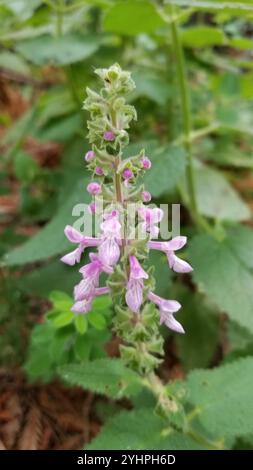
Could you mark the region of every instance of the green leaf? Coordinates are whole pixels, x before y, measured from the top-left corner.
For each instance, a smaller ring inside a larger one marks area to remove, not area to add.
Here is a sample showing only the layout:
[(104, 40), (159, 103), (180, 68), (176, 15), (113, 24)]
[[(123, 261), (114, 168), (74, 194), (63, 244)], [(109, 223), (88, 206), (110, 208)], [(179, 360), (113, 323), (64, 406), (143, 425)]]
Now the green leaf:
[(53, 303), (54, 307), (59, 310), (63, 310), (67, 311), (68, 310), (72, 307), (73, 303), (73, 299), (68, 295), (64, 292), (55, 290), (56, 291), (52, 291), (49, 296), (49, 300)]
[(106, 321), (103, 315), (95, 311), (89, 312), (88, 319), (89, 322), (95, 329), (102, 330), (106, 328)]
[(253, 415), (252, 398), (253, 376), (253, 358), (248, 357), (220, 367), (212, 370), (195, 371), (190, 374), (186, 382), (187, 390), (187, 400), (198, 409), (197, 419), (203, 427), (215, 436), (223, 438), (233, 438), (239, 436), (245, 436), (252, 432), (253, 428)]
[(37, 234), (26, 242), (21, 246), (6, 255), (4, 262), (8, 265), (19, 265), (45, 259), (51, 256), (58, 255), (65, 251), (73, 249), (65, 236), (63, 231), (65, 226), (72, 223), (71, 217), (72, 210), (75, 204), (82, 202), (88, 202), (88, 196), (85, 191), (86, 182), (84, 177), (76, 183), (76, 186), (55, 217)]
[(251, 213), (249, 208), (239, 195), (230, 185), (223, 175), (219, 171), (204, 166), (195, 168), (196, 188), (197, 200), (200, 213), (208, 217), (212, 217), (218, 220), (237, 221), (242, 221), (250, 219)]
[(132, 36), (141, 33), (151, 33), (166, 25), (166, 24), (158, 12), (154, 4), (148, 1), (140, 0), (139, 1), (133, 0), (126, 0), (117, 3), (106, 12), (103, 23), (105, 31)]
[(174, 432), (163, 419), (155, 415), (152, 408), (148, 409), (135, 409), (131, 411), (123, 411), (117, 414), (108, 420), (101, 431), (91, 443), (87, 446), (85, 450), (97, 450), (101, 449), (108, 450), (140, 450), (138, 449), (149, 450), (168, 449), (173, 450), (204, 449), (191, 438), (178, 432)]
[[(191, 7), (200, 9), (215, 10), (229, 11), (232, 10), (240, 11), (241, 10), (247, 12), (252, 12), (252, 0), (238, 0), (240, 1), (234, 0), (227, 1), (213, 0), (191, 0)], [(189, 0), (171, 0), (170, 3), (176, 5), (181, 6), (185, 6), (189, 7)]]
[(15, 155), (14, 164), (14, 168), (15, 176), (23, 183), (31, 183), (39, 171), (39, 167), (35, 160), (33, 160), (31, 156), (22, 151), (20, 151)]
[(29, 75), (30, 71), (28, 66), (24, 60), (16, 54), (12, 52), (6, 51), (4, 51), (0, 53), (0, 67), (25, 75)]
[(207, 26), (193, 26), (181, 31), (180, 36), (182, 42), (185, 46), (190, 47), (195, 47), (200, 48), (212, 46), (217, 45), (221, 45), (225, 43), (226, 38), (222, 30), (213, 27)]
[(72, 322), (74, 318), (74, 314), (71, 312), (60, 312), (53, 320), (52, 322), (56, 328), (61, 328), (71, 323), (73, 323)]
[(75, 326), (77, 331), (80, 335), (82, 335), (86, 332), (88, 327), (88, 323), (87, 319), (85, 315), (76, 315), (74, 321)]
[(186, 332), (186, 335), (177, 335), (175, 339), (180, 360), (185, 370), (189, 370), (195, 368), (207, 367), (212, 359), (218, 346), (219, 338), (219, 325), (218, 316), (214, 314), (213, 308), (203, 302), (203, 298), (199, 294), (195, 294), (185, 289), (174, 298), (177, 298), (183, 306), (182, 311), (178, 317)]
[(96, 36), (88, 36), (77, 33), (71, 33), (58, 38), (49, 35), (45, 35), (31, 39), (19, 42), (16, 47), (16, 50), (24, 57), (31, 62), (37, 65), (43, 65), (47, 64), (58, 65), (66, 65), (80, 61), (87, 58), (97, 51), (99, 44), (98, 40)]
[(252, 273), (253, 265), (253, 231), (247, 227), (239, 226), (228, 231), (226, 238), (222, 241), (218, 241), (207, 235), (201, 235), (197, 236), (191, 241), (189, 251), (190, 261), (194, 268), (193, 277), (198, 286), (200, 291), (204, 292), (212, 303), (217, 305), (221, 312), (225, 312), (235, 321), (240, 325), (253, 332), (253, 314), (252, 310), (253, 302), (253, 277)]
[(151, 193), (154, 198), (158, 197), (165, 193), (171, 192), (183, 177), (185, 173), (186, 161), (184, 149), (181, 147), (172, 145), (166, 146), (161, 146), (159, 142), (153, 141), (143, 142), (137, 144), (129, 145), (125, 156), (129, 156), (137, 154), (144, 147), (146, 155), (152, 160), (152, 166), (151, 170), (147, 171), (144, 177), (144, 182), (146, 187)]
[(146, 74), (142, 72), (134, 72), (132, 75), (136, 85), (136, 89), (131, 96), (131, 100), (135, 99), (141, 96), (144, 96), (154, 101), (159, 105), (163, 106), (168, 100), (172, 93), (170, 86), (165, 78), (161, 77), (157, 74), (153, 73)]
[(117, 398), (125, 396), (129, 396), (130, 390), (129, 385), (134, 393), (139, 389), (139, 376), (135, 373), (126, 367), (120, 359), (98, 359), (86, 364), (79, 365), (71, 364), (60, 368), (58, 372), (62, 378), (71, 384), (81, 386), (85, 389), (93, 391), (93, 392)]

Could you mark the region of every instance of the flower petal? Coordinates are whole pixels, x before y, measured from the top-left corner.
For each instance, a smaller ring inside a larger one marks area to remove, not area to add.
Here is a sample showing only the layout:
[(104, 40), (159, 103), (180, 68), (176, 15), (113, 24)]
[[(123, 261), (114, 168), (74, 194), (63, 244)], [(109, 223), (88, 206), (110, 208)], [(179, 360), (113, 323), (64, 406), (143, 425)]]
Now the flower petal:
[(185, 245), (187, 241), (187, 237), (183, 236), (179, 236), (175, 237), (171, 240), (167, 242), (164, 244), (166, 251), (176, 251), (180, 249)]
[(190, 264), (176, 256), (173, 252), (168, 252), (167, 256), (169, 265), (171, 269), (178, 273), (189, 273), (189, 272), (193, 271), (193, 269)]
[(126, 302), (130, 310), (131, 310), (136, 313), (139, 312), (140, 307), (143, 301), (143, 286), (142, 281), (138, 280), (130, 280), (128, 283), (127, 287), (127, 291), (125, 297)]
[(161, 313), (160, 320), (160, 324), (164, 324), (170, 329), (179, 333), (184, 334), (185, 332), (183, 326), (176, 320), (172, 314), (166, 314)]
[(115, 265), (118, 261), (120, 256), (120, 249), (118, 244), (114, 238), (105, 238), (100, 245), (98, 251), (100, 260), (101, 260), (104, 265), (108, 265), (111, 266)]
[(68, 239), (70, 242), (74, 243), (78, 243), (82, 242), (82, 241), (84, 237), (80, 232), (73, 227), (69, 225), (67, 225), (64, 230), (65, 235)]
[(79, 263), (81, 258), (81, 255), (83, 251), (83, 247), (81, 246), (80, 246), (73, 251), (67, 254), (61, 258), (61, 261), (68, 265), (72, 266), (76, 263)]

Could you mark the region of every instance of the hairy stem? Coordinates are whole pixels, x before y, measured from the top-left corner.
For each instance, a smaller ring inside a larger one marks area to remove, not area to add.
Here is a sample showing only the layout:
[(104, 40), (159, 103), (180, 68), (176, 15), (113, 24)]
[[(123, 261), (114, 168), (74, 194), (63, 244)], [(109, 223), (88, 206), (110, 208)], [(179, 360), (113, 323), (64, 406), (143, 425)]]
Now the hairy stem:
[[(191, 123), (190, 100), (188, 90), (184, 54), (183, 49), (179, 37), (176, 21), (171, 21), (171, 33), (175, 57), (178, 82), (181, 103), (184, 139), (184, 144), (188, 159), (187, 172), (187, 180), (190, 203), (190, 208), (195, 219), (198, 220), (198, 211), (194, 177), (193, 158), (191, 140)], [(172, 5), (171, 8), (171, 15), (173, 15), (174, 10)]]

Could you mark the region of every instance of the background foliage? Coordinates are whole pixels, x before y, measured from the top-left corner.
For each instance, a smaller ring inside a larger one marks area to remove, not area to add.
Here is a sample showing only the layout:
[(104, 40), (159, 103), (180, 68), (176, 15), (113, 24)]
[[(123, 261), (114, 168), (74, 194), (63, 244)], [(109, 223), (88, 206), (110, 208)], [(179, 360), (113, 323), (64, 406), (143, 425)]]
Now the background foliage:
[[(65, 0), (0, 0), (0, 101), (1, 160), (0, 164), (1, 268), (0, 345), (2, 366), (23, 367), (29, 380), (51, 381), (58, 373), (67, 383), (81, 385), (86, 390), (118, 400), (128, 396), (133, 409), (123, 406), (107, 413), (103, 429), (86, 448), (93, 449), (153, 449), (252, 448), (253, 424), (252, 408), (253, 346), (253, 293), (252, 168), (253, 118), (252, 1), (185, 0), (159, 1), (137, 0)], [(154, 256), (159, 293), (167, 297), (177, 296), (184, 306), (180, 319), (186, 331), (185, 337), (166, 334), (166, 360), (159, 373), (165, 379), (182, 379), (168, 385), (184, 404), (184, 413), (176, 424), (149, 410), (154, 406), (150, 393), (135, 374), (128, 371), (118, 358), (108, 359), (104, 348), (111, 340), (111, 299), (98, 299), (91, 314), (86, 317), (75, 317), (70, 311), (72, 286), (76, 279), (76, 272), (58, 261), (59, 255), (69, 248), (62, 229), (70, 221), (73, 204), (87, 201), (85, 188), (88, 177), (82, 157), (88, 149), (84, 122), (87, 117), (81, 109), (86, 86), (95, 87), (93, 68), (109, 66), (115, 62), (132, 71), (137, 90), (129, 98), (138, 110), (138, 121), (132, 128), (132, 141), (127, 151), (130, 155), (143, 146), (152, 161), (152, 171), (147, 173), (145, 182), (157, 203), (181, 203), (181, 233), (189, 236), (190, 244), (186, 256), (194, 268), (191, 280), (165, 275), (165, 262), (158, 254)], [(197, 218), (185, 180), (190, 155), (193, 161)], [(180, 71), (187, 82), (180, 85)], [(187, 110), (187, 94), (191, 104)]]

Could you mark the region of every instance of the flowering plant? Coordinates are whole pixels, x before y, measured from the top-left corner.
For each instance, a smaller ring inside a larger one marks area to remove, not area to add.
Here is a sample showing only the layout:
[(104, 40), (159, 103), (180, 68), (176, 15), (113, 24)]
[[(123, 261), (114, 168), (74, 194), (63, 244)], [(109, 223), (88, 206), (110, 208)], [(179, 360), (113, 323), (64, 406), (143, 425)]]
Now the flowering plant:
[[(186, 244), (186, 236), (177, 236), (169, 241), (159, 241), (159, 223), (163, 217), (163, 211), (159, 208), (150, 206), (151, 195), (139, 180), (145, 172), (151, 170), (151, 161), (144, 151), (129, 158), (124, 158), (124, 148), (129, 142), (128, 130), (131, 120), (137, 120), (135, 108), (126, 103), (125, 95), (133, 90), (135, 86), (129, 72), (123, 71), (117, 63), (107, 69), (97, 69), (95, 72), (102, 81), (103, 85), (99, 93), (88, 88), (84, 108), (89, 111), (91, 118), (88, 122), (88, 138), (92, 147), (84, 156), (92, 175), (92, 180), (86, 188), (92, 199), (88, 209), (93, 214), (99, 214), (102, 218), (98, 237), (85, 236), (68, 224), (65, 229), (65, 234), (69, 241), (78, 245), (76, 249), (60, 258), (65, 263), (71, 265), (80, 262), (83, 251), (89, 247), (97, 249), (89, 254), (90, 262), (79, 269), (82, 279), (74, 288), (74, 303), (71, 310), (78, 315), (90, 314), (95, 297), (109, 293), (113, 300), (115, 313), (114, 318), (114, 330), (122, 339), (120, 350), (123, 361), (132, 369), (154, 381), (157, 377), (151, 374), (161, 361), (163, 353), (163, 339), (159, 331), (159, 323), (178, 333), (184, 333), (184, 328), (174, 317), (181, 307), (178, 301), (165, 299), (155, 294), (155, 279), (152, 268), (146, 267), (150, 250), (159, 250), (167, 256), (169, 268), (178, 273), (186, 273), (192, 271), (192, 267), (174, 253)], [(129, 228), (126, 223), (128, 205), (134, 204), (136, 211)], [(160, 403), (165, 412), (173, 408), (169, 400), (164, 400)], [(107, 280), (104, 286), (99, 285), (102, 272), (107, 274)]]

